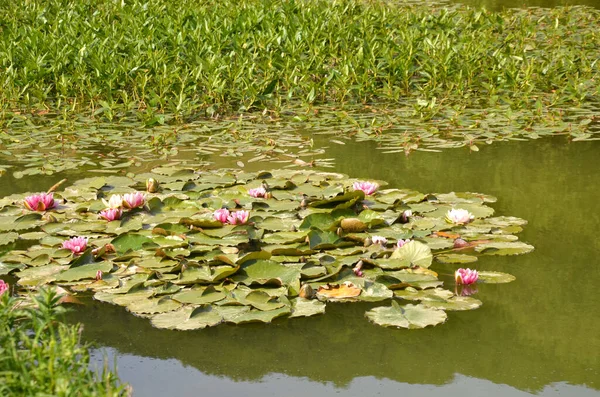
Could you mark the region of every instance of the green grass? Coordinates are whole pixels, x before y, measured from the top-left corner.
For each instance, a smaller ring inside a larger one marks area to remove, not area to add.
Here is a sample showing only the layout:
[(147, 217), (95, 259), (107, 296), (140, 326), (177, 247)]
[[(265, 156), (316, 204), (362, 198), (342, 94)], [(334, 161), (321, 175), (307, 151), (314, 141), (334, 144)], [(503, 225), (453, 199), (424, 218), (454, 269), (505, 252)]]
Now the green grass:
[(0, 298), (0, 396), (111, 396), (126, 395), (129, 389), (119, 385), (117, 377), (105, 367), (102, 374), (98, 375), (88, 369), (89, 361), (88, 347), (79, 343), (80, 327), (59, 322), (59, 318), (64, 309), (58, 305), (59, 297), (52, 291), (43, 291), (33, 297), (33, 306), (27, 299), (11, 297), (6, 292)]
[(87, 0), (26, 0), (0, 2), (0, 119), (11, 113), (31, 109), (65, 113), (92, 112), (108, 118), (128, 112), (163, 113), (178, 115), (225, 113), (268, 109), (278, 111), (293, 107), (321, 104), (403, 103), (418, 98), (486, 107), (500, 102), (520, 109), (536, 103), (549, 107), (599, 99), (600, 11), (587, 8), (566, 8), (489, 12), (462, 7), (440, 8), (430, 4), (401, 6), (387, 2), (355, 0), (250, 0), (241, 2), (229, 0)]

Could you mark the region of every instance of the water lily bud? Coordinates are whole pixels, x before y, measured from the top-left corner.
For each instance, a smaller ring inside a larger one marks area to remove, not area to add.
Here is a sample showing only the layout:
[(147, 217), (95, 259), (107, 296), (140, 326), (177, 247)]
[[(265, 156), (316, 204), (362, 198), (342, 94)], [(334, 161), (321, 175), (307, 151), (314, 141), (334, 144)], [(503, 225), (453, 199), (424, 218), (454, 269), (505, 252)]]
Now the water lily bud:
[(270, 192), (266, 192), (264, 196), (265, 199), (271, 199), (272, 197), (272, 193)]
[(100, 270), (98, 270), (95, 277), (96, 281), (102, 280), (103, 278), (103, 272)]
[(373, 244), (372, 238), (368, 237), (364, 240), (364, 246), (367, 247)]
[(57, 218), (52, 214), (50, 213), (46, 213), (44, 214), (43, 214), (41, 219), (49, 223), (55, 223), (57, 222)]
[(147, 192), (152, 193), (156, 193), (159, 189), (159, 183), (156, 179), (152, 178), (148, 178), (146, 182), (146, 186)]
[(305, 197), (301, 202), (300, 205), (302, 208), (306, 208), (308, 204), (308, 202)]
[(408, 223), (410, 217), (413, 215), (411, 210), (406, 210), (402, 213), (401, 218), (401, 223)]
[(359, 277), (363, 277), (363, 275), (362, 268), (364, 264), (362, 260), (360, 260), (353, 269), (353, 272)]
[(336, 234), (341, 237), (343, 236), (343, 229), (340, 227), (338, 227), (336, 231)]
[(311, 299), (315, 296), (315, 292), (313, 288), (308, 284), (303, 284), (300, 289), (299, 294), (300, 297), (306, 299)]
[(454, 240), (454, 248), (463, 248), (469, 246), (469, 243), (466, 241), (460, 238), (458, 238)]

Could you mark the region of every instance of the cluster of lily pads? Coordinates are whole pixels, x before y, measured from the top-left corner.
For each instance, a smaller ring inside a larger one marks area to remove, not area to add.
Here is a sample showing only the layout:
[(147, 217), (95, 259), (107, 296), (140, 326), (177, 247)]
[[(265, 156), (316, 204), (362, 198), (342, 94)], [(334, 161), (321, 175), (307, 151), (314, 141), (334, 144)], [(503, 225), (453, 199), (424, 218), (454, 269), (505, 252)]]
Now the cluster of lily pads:
[[(148, 318), (155, 327), (182, 330), (197, 329), (224, 323), (270, 322), (277, 317), (300, 317), (324, 313), (328, 302), (381, 301), (385, 304), (365, 313), (374, 324), (414, 329), (445, 322), (447, 310), (471, 310), (483, 304), (473, 297), (476, 283), (511, 282), (515, 277), (505, 273), (457, 268), (449, 290), (430, 267), (434, 259), (454, 267), (477, 261), (479, 255), (511, 255), (525, 253), (534, 249), (514, 236), (527, 221), (515, 217), (493, 216), (494, 210), (485, 204), (496, 201), (492, 196), (474, 193), (425, 194), (408, 189), (381, 189), (385, 182), (359, 181), (341, 174), (312, 171), (279, 170), (250, 173), (235, 171), (203, 171), (166, 165), (133, 177), (112, 176), (81, 179), (60, 192), (35, 195), (13, 195), (0, 199), (0, 246), (15, 243), (16, 247), (1, 258), (0, 275), (13, 273), (22, 289), (54, 284), (75, 295), (93, 294), (94, 299), (126, 307), (133, 314)], [(106, 210), (117, 210), (119, 217), (106, 217)]]

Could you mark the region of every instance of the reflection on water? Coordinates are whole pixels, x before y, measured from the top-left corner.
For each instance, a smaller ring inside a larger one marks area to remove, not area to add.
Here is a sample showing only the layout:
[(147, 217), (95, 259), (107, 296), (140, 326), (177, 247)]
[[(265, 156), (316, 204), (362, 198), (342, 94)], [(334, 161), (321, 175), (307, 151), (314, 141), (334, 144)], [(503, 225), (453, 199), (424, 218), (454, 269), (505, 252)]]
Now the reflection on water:
[[(596, 287), (600, 281), (596, 255), (600, 248), (596, 230), (600, 222), (597, 204), (600, 193), (599, 142), (569, 144), (559, 138), (527, 142), (497, 143), (473, 154), (466, 150), (448, 150), (441, 153), (382, 154), (373, 143), (331, 145), (325, 156), (335, 157), (337, 170), (356, 177), (387, 180), (392, 186), (412, 188), (425, 192), (476, 191), (496, 195), (499, 200), (494, 206), (499, 214), (519, 216), (530, 221), (520, 238), (536, 247), (534, 253), (513, 257), (485, 257), (475, 264), (477, 268), (510, 272), (518, 278), (514, 283), (503, 285), (479, 285), (476, 297), (484, 302), (483, 308), (470, 312), (450, 313), (448, 323), (435, 328), (413, 331), (385, 329), (371, 324), (363, 317), (370, 304), (329, 304), (325, 316), (278, 321), (270, 325), (221, 326), (201, 331), (179, 332), (153, 329), (146, 320), (133, 317), (121, 308), (93, 302), (70, 317), (85, 324), (84, 339), (111, 348), (116, 357), (123, 379), (142, 391), (137, 395), (160, 395), (165, 388), (177, 395), (186, 395), (189, 391), (214, 387), (231, 396), (242, 387), (247, 396), (281, 395), (279, 388), (307, 388), (323, 395), (342, 390), (345, 395), (389, 395), (391, 391), (408, 391), (410, 395), (442, 393), (456, 395), (520, 395), (526, 392), (553, 396), (557, 391), (574, 395), (598, 395), (599, 384), (600, 342)], [(433, 266), (451, 284), (454, 266), (437, 264)], [(328, 145), (322, 136), (317, 145)]]
[[(258, 381), (237, 381), (224, 377), (204, 374), (195, 368), (183, 365), (176, 360), (139, 359), (139, 357), (130, 355), (121, 355), (119, 361), (119, 374), (127, 379), (140, 372), (152, 379), (160, 379), (165, 381), (140, 384), (136, 390), (136, 395), (144, 396), (173, 394), (172, 384), (178, 384), (177, 396), (197, 396), (200, 389), (203, 395), (209, 396), (226, 395), (253, 395), (281, 397), (279, 396), (309, 396), (313, 397), (330, 396), (335, 394), (363, 396), (392, 396), (401, 395), (415, 397), (425, 396), (432, 397), (460, 396), (465, 397), (503, 397), (508, 395), (518, 397), (531, 395), (526, 392), (520, 391), (510, 386), (456, 374), (450, 383), (440, 386), (403, 383), (371, 376), (354, 378), (349, 384), (343, 387), (338, 387), (330, 382), (317, 382), (304, 377), (294, 377), (274, 373), (266, 375)], [(555, 396), (560, 392), (570, 395), (597, 397), (597, 392), (586, 387), (569, 385), (561, 382), (544, 387), (537, 396)], [(114, 357), (115, 351), (109, 348), (106, 357), (110, 360)]]

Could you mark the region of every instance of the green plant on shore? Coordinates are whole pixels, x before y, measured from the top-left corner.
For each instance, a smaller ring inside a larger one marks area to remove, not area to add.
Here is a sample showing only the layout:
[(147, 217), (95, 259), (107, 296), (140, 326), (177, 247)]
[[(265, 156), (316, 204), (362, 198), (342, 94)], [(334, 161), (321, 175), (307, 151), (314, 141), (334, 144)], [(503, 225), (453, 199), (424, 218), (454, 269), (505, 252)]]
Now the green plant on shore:
[[(23, 109), (85, 111), (110, 121), (131, 111), (142, 111), (145, 124), (163, 123), (162, 113), (178, 117), (199, 114), (212, 117), (230, 112), (270, 109), (280, 111), (290, 107), (325, 103), (354, 104), (381, 102), (389, 104), (422, 101), (442, 103), (465, 103), (478, 108), (502, 103), (516, 109), (540, 103), (546, 107), (597, 100), (599, 89), (600, 36), (596, 32), (600, 22), (600, 11), (588, 8), (569, 8), (518, 10), (491, 12), (464, 7), (354, 0), (255, 0), (240, 2), (138, 0), (109, 2), (94, 0), (84, 2), (72, 0), (54, 1), (0, 2), (0, 108), (3, 116)], [(420, 109), (427, 118), (437, 106)]]
[(59, 305), (60, 298), (54, 290), (41, 290), (37, 295), (32, 296), (32, 301), (21, 297), (12, 297), (7, 291), (0, 296), (0, 396), (117, 396), (129, 394), (127, 387), (118, 384), (118, 378), (105, 367), (100, 375), (96, 374), (88, 368), (90, 358), (87, 346), (80, 343), (81, 327), (62, 323), (59, 319), (65, 309)]

